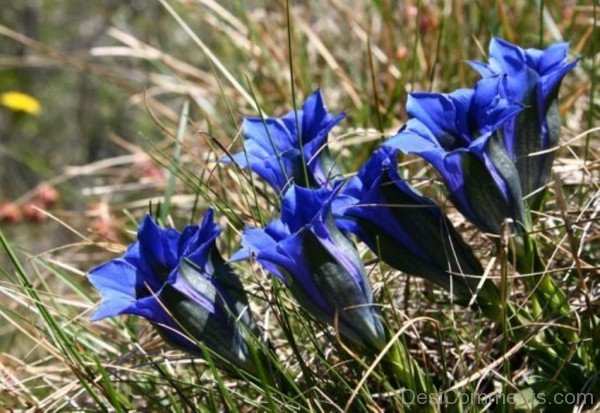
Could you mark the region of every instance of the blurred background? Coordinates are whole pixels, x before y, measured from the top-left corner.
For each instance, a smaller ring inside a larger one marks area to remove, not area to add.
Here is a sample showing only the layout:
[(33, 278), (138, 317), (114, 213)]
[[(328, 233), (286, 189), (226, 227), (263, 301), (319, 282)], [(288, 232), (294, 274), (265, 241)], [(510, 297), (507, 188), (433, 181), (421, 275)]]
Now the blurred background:
[(133, 101), (135, 93), (142, 93), (148, 86), (148, 78), (152, 65), (138, 60), (94, 57), (94, 48), (116, 44), (109, 34), (111, 28), (120, 27), (156, 45), (168, 42), (173, 46), (178, 43), (177, 36), (168, 33), (171, 22), (159, 5), (144, 1), (103, 1), (95, 2), (30, 0), (17, 2), (3, 1), (0, 16), (0, 95), (4, 94), (0, 108), (0, 224), (13, 240), (38, 252), (61, 245), (72, 237), (39, 210), (51, 210), (77, 227), (86, 226), (82, 219), (102, 196), (89, 191), (95, 178), (77, 167), (131, 152), (115, 142), (120, 137), (136, 143), (140, 135), (157, 136), (155, 125), (143, 106)]

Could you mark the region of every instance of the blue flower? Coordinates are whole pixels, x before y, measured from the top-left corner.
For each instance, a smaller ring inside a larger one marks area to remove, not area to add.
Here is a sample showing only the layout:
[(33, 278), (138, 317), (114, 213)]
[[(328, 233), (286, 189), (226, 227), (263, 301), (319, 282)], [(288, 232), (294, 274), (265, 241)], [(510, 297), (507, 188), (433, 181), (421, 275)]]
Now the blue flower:
[(379, 351), (387, 342), (378, 309), (374, 307), (372, 291), (361, 260), (354, 246), (335, 225), (330, 209), (338, 189), (306, 189), (294, 185), (286, 192), (282, 201), (281, 217), (272, 221), (263, 229), (247, 228), (242, 237), (243, 248), (233, 256), (232, 261), (254, 257), (267, 270), (289, 287), (293, 295), (304, 309), (322, 322), (332, 325), (337, 325), (342, 336), (359, 348)]
[[(481, 74), (484, 78), (501, 74), (507, 74), (507, 90), (509, 98), (526, 106), (519, 115), (507, 121), (503, 127), (502, 140), (507, 151), (518, 169), (524, 196), (545, 186), (548, 181), (552, 163), (555, 155), (554, 151), (532, 156), (528, 155), (554, 147), (558, 142), (560, 131), (560, 116), (558, 108), (558, 90), (563, 77), (576, 66), (577, 60), (571, 62), (567, 61), (568, 51), (568, 43), (555, 43), (545, 50), (533, 49), (524, 49), (497, 38), (493, 38), (489, 48), (489, 63), (470, 62), (471, 66)], [(533, 201), (540, 198), (534, 196)]]
[(494, 76), (479, 81), (474, 89), (461, 89), (449, 94), (429, 93), (413, 93), (408, 97), (407, 108), (410, 120), (396, 135), (383, 144), (389, 147), (399, 149), (406, 153), (414, 153), (424, 158), (438, 171), (448, 188), (450, 197), (457, 208), (482, 231), (499, 234), (504, 220), (508, 218), (525, 226), (525, 215), (519, 178), (515, 167), (497, 138), (497, 132), (508, 121), (522, 111), (522, 105), (510, 101), (506, 95), (506, 76)]
[(318, 89), (307, 98), (301, 110), (292, 111), (279, 118), (246, 117), (243, 122), (244, 146), (245, 150), (230, 157), (221, 158), (223, 162), (234, 162), (243, 168), (249, 168), (270, 184), (279, 194), (283, 194), (288, 186), (294, 183), (304, 187), (314, 187), (329, 186), (338, 173), (327, 147), (327, 137), (332, 128), (344, 118), (344, 113), (333, 115), (329, 113), (324, 103), (322, 93)]
[(171, 228), (161, 229), (148, 214), (138, 230), (138, 241), (131, 245), (123, 256), (93, 269), (89, 276), (92, 283), (101, 293), (102, 301), (92, 317), (93, 321), (125, 314), (140, 316), (151, 322), (168, 342), (195, 355), (203, 355), (197, 343), (201, 342), (233, 365), (252, 373), (254, 369), (245, 338), (253, 325), (248, 312), (248, 302), (240, 281), (220, 256), (215, 241), (221, 230), (213, 221), (213, 211), (209, 210), (200, 226), (194, 225), (187, 226), (181, 233)]
[(381, 147), (374, 152), (355, 177), (350, 179), (342, 195), (335, 200), (333, 210), (339, 215), (337, 222), (340, 227), (355, 234), (370, 247), (373, 252), (389, 265), (406, 273), (422, 277), (440, 285), (451, 291), (458, 297), (468, 300), (476, 291), (483, 269), (476, 258), (438, 206), (434, 202), (415, 191), (399, 176), (396, 164), (396, 150), (388, 147)]

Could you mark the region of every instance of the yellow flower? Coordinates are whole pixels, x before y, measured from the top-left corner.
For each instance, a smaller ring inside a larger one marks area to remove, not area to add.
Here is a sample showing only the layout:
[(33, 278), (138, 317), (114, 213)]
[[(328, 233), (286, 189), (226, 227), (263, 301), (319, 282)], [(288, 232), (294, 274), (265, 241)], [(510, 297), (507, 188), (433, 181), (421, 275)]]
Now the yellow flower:
[(12, 91), (0, 94), (0, 104), (5, 106), (14, 111), (20, 111), (28, 113), (32, 115), (38, 115), (41, 111), (41, 106), (38, 100), (32, 96), (21, 92)]

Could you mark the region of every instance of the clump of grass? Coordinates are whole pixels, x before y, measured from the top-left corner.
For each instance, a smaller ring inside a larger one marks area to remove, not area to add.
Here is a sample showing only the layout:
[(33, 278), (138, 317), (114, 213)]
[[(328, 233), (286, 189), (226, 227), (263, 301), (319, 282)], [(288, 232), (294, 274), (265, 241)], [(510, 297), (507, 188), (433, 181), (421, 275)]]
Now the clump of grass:
[[(160, 1), (171, 43), (147, 42), (116, 24), (105, 35), (105, 45), (91, 48), (92, 61), (65, 54), (1, 25), (0, 35), (34, 49), (39, 59), (61, 59), (74, 69), (88, 71), (124, 90), (154, 124), (153, 136), (127, 137), (108, 135), (128, 154), (67, 170), (59, 177), (98, 203), (81, 223), (73, 220), (73, 210), (58, 211), (50, 218), (72, 234), (73, 242), (36, 255), (0, 236), (7, 257), (0, 269), (0, 350), (0, 406), (7, 409), (72, 410), (151, 410), (198, 411), (230, 410), (351, 411), (403, 410), (417, 389), (397, 387), (380, 367), (347, 351), (331, 329), (320, 327), (294, 302), (288, 291), (255, 266), (236, 266), (251, 297), (251, 309), (271, 341), (281, 369), (295, 388), (286, 395), (265, 384), (233, 379), (217, 369), (211, 360), (193, 359), (167, 347), (146, 323), (129, 317), (91, 325), (87, 319), (98, 300), (84, 276), (92, 265), (114, 256), (132, 239), (138, 218), (151, 207), (164, 223), (179, 225), (194, 221), (207, 206), (215, 207), (226, 230), (219, 246), (226, 256), (236, 250), (244, 223), (261, 225), (277, 212), (278, 198), (253, 175), (234, 167), (225, 168), (216, 160), (239, 147), (241, 118), (246, 115), (279, 114), (294, 105), (293, 101), (321, 85), (335, 110), (348, 110), (348, 118), (329, 138), (335, 157), (347, 171), (356, 171), (382, 137), (392, 134), (405, 120), (404, 103), (408, 92), (419, 90), (449, 90), (470, 84), (473, 79), (463, 60), (482, 57), (491, 34), (532, 47), (563, 38), (570, 40), (573, 52), (583, 56), (580, 67), (562, 86), (564, 126), (549, 196), (532, 233), (547, 260), (545, 273), (555, 281), (568, 300), (575, 324), (564, 326), (565, 320), (546, 309), (512, 341), (504, 324), (487, 320), (478, 311), (458, 305), (440, 288), (388, 268), (360, 246), (386, 319), (437, 387), (445, 410), (520, 409), (589, 408), (598, 398), (600, 360), (598, 318), (598, 146), (593, 137), (598, 135), (596, 6), (574, 6), (570, 15), (556, 2), (446, 2), (431, 4), (424, 2), (343, 2), (336, 0), (290, 4), (289, 25), (285, 4), (258, 2), (253, 8), (235, 0), (225, 7), (211, 0), (172, 2)], [(409, 157), (401, 163), (413, 185), (439, 201), (486, 266), (486, 275), (502, 287), (507, 298), (525, 308), (533, 297), (522, 278), (536, 274), (517, 274), (504, 250), (499, 251), (447, 204), (435, 174), (422, 162)], [(558, 365), (543, 352), (526, 351), (527, 343), (539, 334), (557, 334), (564, 327), (578, 332), (578, 341), (569, 343), (569, 357)], [(541, 393), (562, 394), (564, 403), (550, 407), (538, 397)], [(142, 73), (147, 85), (132, 88), (128, 80)], [(99, 220), (112, 229), (109, 237), (94, 224)], [(582, 368), (591, 374), (583, 383), (577, 377)]]

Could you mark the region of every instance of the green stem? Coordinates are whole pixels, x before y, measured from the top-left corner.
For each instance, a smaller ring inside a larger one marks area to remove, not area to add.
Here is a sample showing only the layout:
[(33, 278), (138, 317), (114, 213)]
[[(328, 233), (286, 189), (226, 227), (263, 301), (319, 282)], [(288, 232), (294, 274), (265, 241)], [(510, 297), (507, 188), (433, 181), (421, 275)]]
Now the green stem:
[[(516, 268), (519, 273), (523, 275), (534, 274), (526, 277), (526, 285), (534, 291), (534, 300), (533, 305), (534, 315), (537, 317), (541, 316), (545, 309), (553, 314), (564, 316), (567, 320), (572, 317), (571, 309), (566, 296), (562, 290), (558, 288), (550, 276), (546, 272), (546, 267), (543, 262), (534, 239), (524, 234), (516, 239), (511, 252), (516, 262)], [(577, 335), (572, 331), (568, 329), (567, 338), (571, 340), (577, 339)]]
[(412, 392), (411, 399), (412, 403), (406, 407), (407, 411), (430, 412), (436, 412), (436, 390), (428, 375), (423, 371), (414, 358), (412, 358), (403, 342), (397, 339), (387, 353), (383, 364), (387, 374), (391, 376), (397, 384), (404, 387)]
[[(497, 288), (491, 281), (484, 284), (477, 298), (477, 305), (488, 318), (502, 324), (505, 318), (509, 317), (516, 321), (516, 327), (522, 327), (531, 322), (540, 320), (544, 314), (559, 316), (565, 320), (572, 320), (572, 312), (566, 296), (563, 291), (558, 288), (550, 276), (546, 272), (546, 267), (539, 253), (535, 240), (525, 233), (521, 233), (514, 240), (509, 249), (509, 261), (514, 262), (518, 272), (525, 277), (526, 287), (533, 292), (530, 311), (527, 315), (522, 310), (518, 310), (510, 303), (506, 302), (506, 297), (503, 298)], [(571, 342), (579, 340), (578, 334), (571, 328), (561, 328), (560, 331), (564, 338)], [(504, 308), (505, 301), (508, 306)]]
[[(503, 295), (493, 283), (489, 280), (481, 290), (477, 298), (477, 305), (486, 317), (504, 327), (512, 343), (517, 342), (523, 339), (526, 339), (530, 330), (527, 325), (532, 323), (535, 318), (523, 308), (508, 300), (507, 285), (503, 287)], [(541, 334), (528, 340), (528, 347), (540, 349), (547, 349), (548, 345)]]
[(526, 275), (525, 282), (528, 290), (533, 291), (530, 308), (519, 306), (509, 301), (506, 280), (501, 293), (492, 282), (485, 283), (477, 298), (477, 305), (487, 317), (503, 326), (504, 336), (514, 343), (526, 340), (526, 348), (536, 365), (552, 377), (560, 376), (569, 383), (585, 382), (585, 374), (568, 362), (573, 356), (573, 350), (579, 340), (578, 333), (569, 327), (560, 327), (553, 332), (552, 329), (540, 329), (541, 316), (561, 316), (559, 322), (573, 321), (570, 306), (563, 291), (559, 289), (550, 276), (546, 272), (546, 268), (534, 240), (526, 234), (521, 234), (509, 248), (508, 260), (514, 262), (517, 270), (521, 275)]

